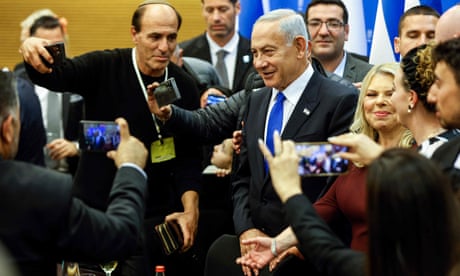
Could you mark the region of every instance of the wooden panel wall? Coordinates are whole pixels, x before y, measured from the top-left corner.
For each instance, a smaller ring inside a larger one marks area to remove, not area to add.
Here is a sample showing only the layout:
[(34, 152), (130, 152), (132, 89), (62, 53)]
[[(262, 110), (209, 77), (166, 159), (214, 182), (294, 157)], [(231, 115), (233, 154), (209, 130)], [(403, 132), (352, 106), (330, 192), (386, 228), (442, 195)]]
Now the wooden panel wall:
[[(60, 16), (67, 18), (69, 39), (68, 56), (78, 55), (93, 50), (129, 47), (133, 47), (129, 31), (132, 14), (137, 6), (142, 0), (44, 0), (0, 0), (0, 68), (5, 67), (12, 69), (16, 63), (22, 61), (22, 56), (18, 53), (20, 32), (20, 22), (36, 10), (46, 8), (50, 9)], [(205, 26), (201, 13), (201, 0), (169, 0), (178, 10), (184, 19), (179, 35), (179, 42), (204, 32)]]

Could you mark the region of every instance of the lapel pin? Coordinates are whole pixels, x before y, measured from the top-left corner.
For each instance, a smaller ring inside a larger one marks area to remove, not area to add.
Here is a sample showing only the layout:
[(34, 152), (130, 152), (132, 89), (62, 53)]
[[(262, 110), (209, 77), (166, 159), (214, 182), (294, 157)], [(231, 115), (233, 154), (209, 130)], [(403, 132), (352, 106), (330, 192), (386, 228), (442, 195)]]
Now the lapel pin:
[(310, 115), (310, 111), (306, 108), (304, 108), (303, 113), (308, 116)]
[(242, 58), (244, 63), (249, 63), (250, 62), (250, 58), (249, 55), (244, 55)]

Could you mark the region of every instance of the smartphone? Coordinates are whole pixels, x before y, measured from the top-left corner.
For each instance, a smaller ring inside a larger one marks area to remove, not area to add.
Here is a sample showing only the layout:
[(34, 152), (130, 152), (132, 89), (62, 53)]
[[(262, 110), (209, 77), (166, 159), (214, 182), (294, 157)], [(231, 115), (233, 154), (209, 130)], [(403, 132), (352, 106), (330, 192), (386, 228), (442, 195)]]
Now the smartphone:
[(166, 106), (164, 105), (170, 104), (181, 98), (181, 96), (178, 89), (174, 78), (170, 78), (165, 81), (161, 83), (160, 84), (154, 91), (154, 94), (159, 107)]
[(336, 145), (325, 142), (317, 142), (315, 143), (296, 143), (296, 151), (300, 158), (298, 169), (299, 175), (304, 176), (324, 176), (339, 175), (348, 172), (349, 160), (341, 158), (337, 156), (337, 152), (345, 152), (349, 149), (345, 146)]
[(44, 46), (52, 57), (53, 57), (54, 62), (53, 64), (49, 64), (46, 60), (42, 59), (46, 66), (50, 67), (61, 64), (65, 59), (66, 58), (65, 47), (64, 42), (60, 42), (52, 44), (45, 46)]
[(80, 123), (80, 131), (79, 146), (82, 151), (93, 152), (106, 152), (112, 150), (116, 150), (120, 142), (120, 135), (119, 128), (118, 124), (112, 121), (95, 121), (82, 120)]
[(207, 105), (218, 103), (226, 100), (226, 97), (221, 95), (209, 94), (207, 98)]

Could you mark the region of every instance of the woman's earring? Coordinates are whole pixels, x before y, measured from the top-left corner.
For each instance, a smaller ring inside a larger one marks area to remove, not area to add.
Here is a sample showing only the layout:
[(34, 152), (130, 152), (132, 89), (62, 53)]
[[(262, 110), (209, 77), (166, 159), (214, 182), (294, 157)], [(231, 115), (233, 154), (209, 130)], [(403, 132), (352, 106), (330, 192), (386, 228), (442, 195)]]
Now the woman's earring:
[(408, 105), (408, 113), (412, 113), (411, 112), (413, 108), (413, 106), (412, 105)]

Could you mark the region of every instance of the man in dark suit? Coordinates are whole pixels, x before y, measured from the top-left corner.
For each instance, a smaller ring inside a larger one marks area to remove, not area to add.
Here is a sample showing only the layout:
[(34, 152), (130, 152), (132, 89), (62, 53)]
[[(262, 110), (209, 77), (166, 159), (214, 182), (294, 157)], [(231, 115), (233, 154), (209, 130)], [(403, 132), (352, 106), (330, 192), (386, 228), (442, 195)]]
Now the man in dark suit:
[(307, 28), (312, 44), (312, 55), (319, 60), (326, 71), (336, 74), (354, 83), (358, 83), (362, 81), (365, 76), (372, 66), (368, 63), (357, 57), (353, 54), (349, 53), (344, 50), (344, 45), (348, 38), (349, 31), (348, 18), (348, 12), (344, 3), (340, 0), (312, 0), (308, 6), (305, 13), (305, 20), (307, 24)]
[(21, 130), (18, 148), (18, 151), (15, 157), (15, 160), (22, 161), (45, 167), (44, 148), (46, 144), (46, 133), (43, 121), (41, 108), (39, 99), (34, 90), (34, 85), (29, 80), (19, 77), (17, 79), (17, 85), (19, 100), (21, 107), (20, 115), (21, 121)]
[[(270, 140), (273, 133), (268, 130), (272, 117), (271, 113), (277, 104), (276, 99), (281, 93), (286, 98), (283, 103), (282, 126), (278, 128), (284, 139), (291, 139), (297, 142), (326, 141), (328, 137), (346, 132), (351, 122), (357, 100), (357, 94), (355, 90), (327, 79), (314, 71), (309, 61), (310, 49), (304, 22), (301, 16), (290, 10), (276, 10), (262, 16), (254, 25), (251, 42), (255, 68), (263, 79), (267, 87), (251, 93), (248, 98), (244, 119), (243, 138), (240, 157), (240, 163), (233, 182), (233, 199), (234, 211), (233, 215), (236, 233), (240, 237), (230, 236), (223, 236), (214, 243), (209, 252), (205, 271), (206, 275), (238, 275), (242, 269), (233, 263), (236, 256), (246, 253), (250, 248), (240, 244), (241, 239), (258, 236), (275, 236), (287, 225), (284, 220), (281, 202), (272, 187), (270, 178), (264, 164), (264, 159), (258, 148), (259, 139)], [(326, 183), (326, 179), (321, 177), (303, 179), (303, 192), (314, 202)], [(280, 266), (276, 275), (292, 275), (305, 274), (307, 268), (302, 261), (292, 260)], [(243, 266), (244, 275), (251, 275), (250, 268)], [(228, 249), (224, 252), (218, 253), (223, 247)], [(268, 271), (262, 270), (263, 276)]]
[[(63, 172), (67, 172), (73, 175), (75, 174), (79, 158), (79, 151), (77, 143), (79, 135), (79, 121), (84, 119), (84, 101), (82, 96), (70, 93), (62, 93), (59, 97), (61, 107), (61, 111), (58, 115), (63, 132), (62, 137), (58, 136), (51, 141), (47, 141), (47, 130), (44, 124), (43, 114), (40, 101), (40, 97), (37, 96), (36, 87), (30, 80), (24, 70), (16, 68), (15, 74), (17, 77), (21, 106), (24, 106), (24, 112), (21, 108), (21, 136), (18, 152), (16, 159), (27, 162), (31, 162), (43, 166), (48, 165), (53, 169)], [(46, 151), (47, 156), (44, 156), (44, 146), (49, 147)], [(39, 163), (35, 162), (37, 156), (42, 156), (37, 160), (43, 160)], [(52, 161), (50, 154), (56, 159)], [(56, 93), (51, 91), (46, 91), (46, 93)], [(46, 88), (41, 88), (42, 93)]]
[[(228, 84), (222, 83), (223, 86), (228, 88), (235, 92), (243, 89), (247, 75), (253, 70), (252, 65), (252, 58), (249, 50), (250, 46), (250, 42), (235, 31), (236, 16), (240, 13), (240, 4), (239, 0), (202, 0), (202, 8), (207, 27), (206, 32), (203, 34), (179, 44), (183, 50), (183, 56), (189, 56), (199, 58), (207, 61), (216, 66), (218, 59), (217, 52), (224, 49), (227, 53), (224, 58), (227, 74), (225, 77), (221, 76), (221, 80), (226, 77)], [(207, 98), (206, 92), (201, 96)]]
[[(107, 210), (103, 212), (89, 207), (72, 195), (72, 178), (68, 175), (59, 173), (22, 162), (12, 161), (17, 151), (20, 129), (19, 105), (13, 74), (9, 72), (0, 72), (0, 180), (0, 192), (2, 196), (0, 203), (0, 219), (2, 223), (0, 229), (0, 239), (8, 250), (12, 259), (23, 275), (56, 275), (56, 264), (63, 259), (70, 259), (75, 261), (86, 260), (101, 262), (123, 259), (136, 249), (136, 242), (140, 236), (144, 211), (144, 198), (146, 194), (146, 176), (143, 170), (147, 156), (147, 150), (140, 141), (130, 135), (127, 123), (123, 118), (117, 120), (121, 130), (122, 141), (118, 150), (109, 152), (108, 157), (114, 160), (117, 169)], [(91, 185), (99, 185), (94, 181)]]

